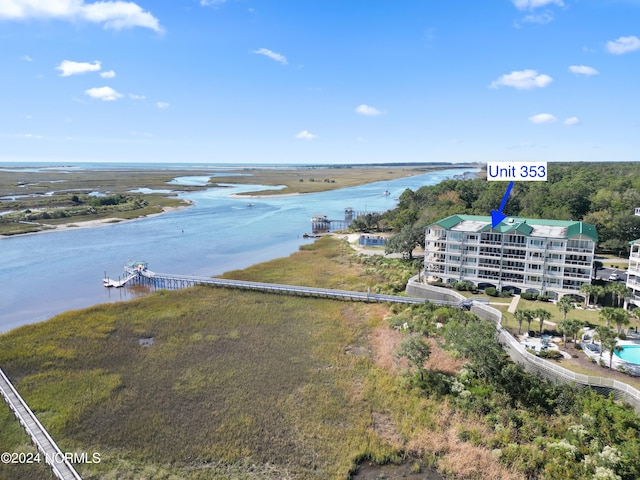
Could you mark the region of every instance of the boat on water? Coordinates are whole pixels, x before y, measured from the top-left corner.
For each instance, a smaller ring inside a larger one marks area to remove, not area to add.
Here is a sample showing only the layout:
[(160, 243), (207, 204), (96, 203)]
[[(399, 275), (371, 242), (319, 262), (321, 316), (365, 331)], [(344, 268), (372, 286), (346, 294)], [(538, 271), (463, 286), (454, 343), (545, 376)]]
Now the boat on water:
[(253, 207), (255, 205), (252, 203), (248, 203), (247, 206), (249, 208)]
[(389, 190), (385, 190), (383, 193), (384, 196), (389, 196), (390, 194)]

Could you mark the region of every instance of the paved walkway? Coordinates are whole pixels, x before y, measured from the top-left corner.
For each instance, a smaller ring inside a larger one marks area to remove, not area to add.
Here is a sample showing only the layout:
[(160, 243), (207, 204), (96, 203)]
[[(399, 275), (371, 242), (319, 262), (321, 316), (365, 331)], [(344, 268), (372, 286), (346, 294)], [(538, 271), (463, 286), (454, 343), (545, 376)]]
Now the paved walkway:
[(508, 312), (514, 314), (517, 309), (520, 298), (520, 295), (514, 295), (514, 296), (511, 301), (510, 305), (507, 310)]

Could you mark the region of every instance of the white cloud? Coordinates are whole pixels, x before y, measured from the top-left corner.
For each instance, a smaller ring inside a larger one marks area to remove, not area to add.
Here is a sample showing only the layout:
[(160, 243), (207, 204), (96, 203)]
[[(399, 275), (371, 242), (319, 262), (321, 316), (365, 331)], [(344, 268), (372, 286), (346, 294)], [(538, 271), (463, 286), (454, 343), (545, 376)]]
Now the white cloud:
[(252, 53), (263, 55), (276, 61), (284, 65), (288, 64), (287, 63), (286, 57), (278, 53), (277, 53), (265, 48), (261, 48), (257, 50), (254, 50)]
[(203, 6), (213, 6), (220, 5), (226, 2), (226, 0), (200, 0), (200, 5)]
[(630, 36), (626, 37), (620, 37), (616, 40), (607, 42), (606, 46), (607, 52), (614, 54), (619, 55), (634, 51), (640, 49), (640, 39), (635, 36)]
[(88, 72), (99, 71), (101, 68), (101, 62), (96, 60), (94, 63), (80, 62), (76, 62), (67, 60), (63, 60), (58, 67), (54, 67), (61, 72), (60, 76), (65, 77), (78, 74), (82, 74)]
[(578, 118), (574, 116), (574, 117), (567, 118), (563, 123), (564, 125), (571, 126), (579, 124), (580, 122)]
[(157, 108), (160, 109), (165, 109), (169, 108), (170, 104), (166, 102), (162, 102), (160, 101), (156, 103)]
[(584, 75), (588, 76), (595, 75), (599, 74), (599, 71), (592, 67), (581, 65), (579, 66), (569, 66), (569, 71), (576, 74)]
[(21, 60), (31, 62), (32, 60), (32, 58), (28, 55), (24, 55), (20, 57)]
[(296, 135), (296, 138), (306, 140), (312, 140), (318, 137), (317, 136), (317, 135), (312, 134), (306, 130), (303, 130)]
[(383, 113), (374, 107), (364, 104), (362, 104), (357, 107), (356, 106), (355, 112), (362, 115), (369, 116), (378, 116), (382, 114)]
[(72, 21), (81, 20), (96, 23), (103, 24), (105, 29), (119, 29), (135, 27), (149, 28), (158, 32), (162, 31), (158, 19), (135, 3), (120, 0), (112, 1), (100, 1), (88, 4), (81, 0), (1, 0), (0, 5), (0, 17), (12, 20), (45, 19), (51, 18)]
[(133, 100), (139, 100), (137, 101), (145, 100), (146, 98), (146, 96), (142, 95), (129, 94), (129, 98)]
[(520, 10), (531, 10), (553, 4), (560, 6), (564, 6), (563, 0), (512, 0), (512, 3)]
[(536, 124), (542, 124), (555, 123), (557, 120), (557, 118), (551, 114), (545, 113), (541, 113), (543, 114), (539, 114), (529, 117), (529, 121)]
[(546, 24), (551, 22), (554, 18), (552, 13), (547, 11), (547, 12), (540, 14), (535, 14), (527, 15), (522, 18), (522, 22), (527, 23)]
[(100, 75), (102, 78), (114, 78), (116, 75), (116, 73), (112, 70), (109, 71), (101, 72)]
[(16, 134), (15, 137), (19, 138), (30, 139), (34, 139), (38, 140), (43, 139), (43, 135), (33, 134), (27, 133), (29, 134)]
[(106, 86), (104, 87), (97, 87), (89, 89), (84, 92), (92, 98), (100, 99), (104, 101), (113, 101), (123, 97), (123, 95), (119, 93), (111, 87)]
[(492, 88), (497, 88), (501, 86), (507, 86), (522, 90), (526, 90), (534, 88), (542, 88), (548, 86), (553, 81), (552, 77), (545, 74), (540, 74), (535, 70), (528, 69), (521, 71), (514, 71), (509, 74), (503, 75), (489, 85)]

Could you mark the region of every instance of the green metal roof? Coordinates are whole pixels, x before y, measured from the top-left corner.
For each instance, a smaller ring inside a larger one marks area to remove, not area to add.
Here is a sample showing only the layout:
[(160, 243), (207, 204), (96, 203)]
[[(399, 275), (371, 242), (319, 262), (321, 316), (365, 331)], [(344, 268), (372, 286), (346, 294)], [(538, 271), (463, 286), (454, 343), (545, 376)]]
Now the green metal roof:
[(463, 219), (458, 215), (453, 215), (434, 223), (448, 230), (459, 223), (463, 221)]
[[(494, 231), (501, 233), (517, 232), (527, 236), (531, 234), (535, 226), (558, 227), (566, 228), (566, 232), (563, 238), (569, 238), (578, 235), (583, 235), (597, 243), (598, 237), (596, 227), (588, 223), (579, 221), (561, 220), (538, 219), (519, 217), (508, 217), (496, 227)], [(491, 216), (483, 216), (458, 214), (447, 217), (431, 224), (426, 228), (436, 225), (448, 230), (450, 230), (463, 221), (471, 221), (485, 223), (487, 224), (479, 230), (484, 231), (491, 230), (492, 220)]]

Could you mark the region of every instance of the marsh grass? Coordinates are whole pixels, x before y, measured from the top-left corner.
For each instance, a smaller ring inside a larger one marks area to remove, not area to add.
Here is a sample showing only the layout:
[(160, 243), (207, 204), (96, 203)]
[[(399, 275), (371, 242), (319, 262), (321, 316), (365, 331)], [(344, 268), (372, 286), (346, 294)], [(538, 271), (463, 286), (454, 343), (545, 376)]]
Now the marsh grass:
[[(372, 420), (366, 403), (354, 400), (354, 386), (365, 382), (371, 363), (367, 357), (345, 354), (345, 346), (363, 344), (370, 306), (331, 301), (249, 293), (202, 287), (174, 292), (161, 292), (140, 300), (67, 313), (47, 323), (24, 327), (0, 338), (1, 363), (35, 412), (60, 444), (70, 449), (80, 445), (103, 452), (104, 462), (92, 469), (83, 466), (88, 477), (106, 472), (121, 472), (113, 478), (127, 478), (127, 471), (120, 471), (122, 458), (137, 476), (143, 465), (155, 465), (183, 478), (196, 478), (211, 465), (239, 465), (248, 462), (264, 466), (270, 465), (297, 478), (345, 478), (360, 454), (383, 459), (393, 451), (368, 428)], [(14, 433), (0, 441), (4, 449), (25, 443), (14, 426)], [(155, 338), (151, 348), (138, 345), (139, 338)], [(11, 425), (9, 412), (3, 412), (0, 422)]]
[[(69, 312), (43, 323), (25, 326), (0, 336), (0, 364), (64, 451), (100, 451), (102, 463), (78, 466), (84, 479), (274, 479), (346, 479), (363, 458), (380, 463), (397, 462), (417, 453), (426, 465), (438, 465), (450, 472), (469, 471), (463, 460), (471, 445), (446, 439), (456, 432), (455, 422), (465, 422), (440, 400), (408, 387), (397, 372), (376, 365), (370, 353), (372, 332), (386, 325), (383, 317), (390, 313), (386, 306), (199, 287), (177, 291), (158, 291), (148, 297)], [(368, 266), (360, 262), (343, 242), (330, 238), (324, 238), (288, 258), (228, 274), (234, 278), (354, 289), (384, 281), (385, 276), (364, 273)], [(6, 407), (0, 407), (0, 450), (23, 448), (29, 443)], [(473, 454), (484, 460), (467, 478), (482, 478), (483, 472), (496, 478), (509, 478), (482, 446), (474, 446)], [(0, 478), (42, 478), (18, 469), (0, 466)], [(140, 346), (139, 339), (153, 338), (152, 346)]]

